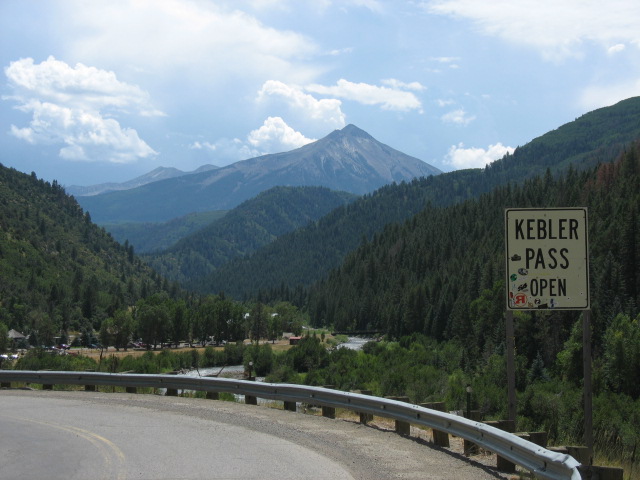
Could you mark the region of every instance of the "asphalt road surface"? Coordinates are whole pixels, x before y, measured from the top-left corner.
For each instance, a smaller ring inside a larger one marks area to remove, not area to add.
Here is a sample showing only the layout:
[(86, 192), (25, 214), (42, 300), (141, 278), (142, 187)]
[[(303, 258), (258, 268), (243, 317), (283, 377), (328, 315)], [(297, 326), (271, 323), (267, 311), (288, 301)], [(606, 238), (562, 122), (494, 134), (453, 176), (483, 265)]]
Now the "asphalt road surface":
[(501, 477), (491, 470), (448, 451), (388, 432), (340, 420), (333, 420), (270, 408), (209, 400), (149, 395), (11, 390), (4, 389), (0, 391), (0, 480), (27, 479), (120, 479), (279, 479), (493, 479)]

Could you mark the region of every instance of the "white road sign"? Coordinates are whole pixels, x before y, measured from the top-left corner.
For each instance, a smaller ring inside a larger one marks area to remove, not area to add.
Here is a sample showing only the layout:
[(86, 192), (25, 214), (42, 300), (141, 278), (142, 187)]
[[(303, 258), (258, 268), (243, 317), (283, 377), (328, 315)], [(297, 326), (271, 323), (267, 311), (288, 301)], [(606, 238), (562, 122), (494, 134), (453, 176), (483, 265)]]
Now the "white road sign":
[(587, 208), (545, 209), (521, 209), (511, 208), (505, 210), (505, 225), (507, 308), (513, 310), (548, 309), (579, 310), (590, 308), (587, 221)]

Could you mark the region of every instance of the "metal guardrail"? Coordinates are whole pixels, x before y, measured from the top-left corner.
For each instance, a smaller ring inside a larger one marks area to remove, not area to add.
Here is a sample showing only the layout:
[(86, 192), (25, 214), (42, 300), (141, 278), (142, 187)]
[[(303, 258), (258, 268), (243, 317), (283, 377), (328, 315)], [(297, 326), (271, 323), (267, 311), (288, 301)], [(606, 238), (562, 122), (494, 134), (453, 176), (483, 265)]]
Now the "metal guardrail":
[(450, 414), (394, 400), (324, 388), (289, 384), (273, 384), (223, 378), (138, 374), (112, 374), (106, 373), (0, 370), (0, 383), (14, 382), (53, 385), (98, 385), (142, 388), (143, 387), (230, 393), (288, 402), (301, 402), (320, 406), (346, 409), (432, 428), (470, 441), (534, 473), (537, 478), (548, 479), (566, 479), (577, 480), (581, 478), (577, 467), (581, 464), (569, 455), (553, 452), (517, 436), (488, 425)]

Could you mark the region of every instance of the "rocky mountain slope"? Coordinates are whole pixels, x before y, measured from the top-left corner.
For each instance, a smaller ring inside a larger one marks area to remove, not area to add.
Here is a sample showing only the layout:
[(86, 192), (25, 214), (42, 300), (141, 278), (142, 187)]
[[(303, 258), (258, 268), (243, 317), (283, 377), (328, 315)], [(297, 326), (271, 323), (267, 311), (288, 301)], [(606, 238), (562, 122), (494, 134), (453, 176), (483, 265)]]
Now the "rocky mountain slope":
[(276, 186), (322, 186), (335, 190), (358, 194), (368, 193), (386, 184), (441, 173), (438, 169), (418, 159), (405, 154), (379, 142), (362, 130), (351, 124), (315, 142), (289, 152), (266, 155), (239, 162), (213, 171), (182, 176), (152, 183), (130, 190), (106, 193), (89, 197), (79, 197), (79, 201), (97, 223), (129, 221), (164, 221), (196, 211), (228, 210), (266, 190)]

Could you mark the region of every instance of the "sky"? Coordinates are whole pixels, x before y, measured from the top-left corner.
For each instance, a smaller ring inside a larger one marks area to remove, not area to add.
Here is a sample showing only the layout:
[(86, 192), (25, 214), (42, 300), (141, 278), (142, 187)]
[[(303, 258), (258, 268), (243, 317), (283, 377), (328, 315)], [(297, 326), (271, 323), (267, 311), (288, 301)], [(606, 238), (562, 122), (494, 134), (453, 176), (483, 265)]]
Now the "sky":
[(531, 140), (590, 111), (640, 94), (640, 2), (634, 0), (213, 0), (0, 0), (0, 163), (66, 186), (126, 181), (160, 166), (191, 171), (205, 164), (223, 166), (251, 157), (295, 149), (351, 123), (385, 144), (446, 171), (483, 166)]

